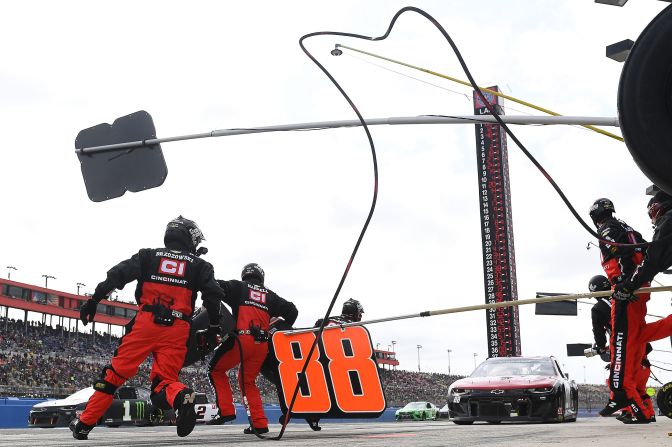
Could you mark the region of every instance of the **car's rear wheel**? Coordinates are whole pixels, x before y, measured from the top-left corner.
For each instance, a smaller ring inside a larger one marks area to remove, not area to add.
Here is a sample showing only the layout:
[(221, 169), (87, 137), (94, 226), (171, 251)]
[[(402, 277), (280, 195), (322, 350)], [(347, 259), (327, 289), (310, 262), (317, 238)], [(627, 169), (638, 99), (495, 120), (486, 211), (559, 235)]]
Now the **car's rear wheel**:
[(672, 381), (662, 386), (658, 392), (656, 400), (659, 409), (661, 413), (669, 418), (672, 418)]
[(471, 425), (475, 422), (473, 421), (461, 421), (453, 420), (452, 422), (458, 425)]
[(422, 421), (426, 420), (427, 415), (426, 414), (424, 411), (421, 415), (421, 419)]

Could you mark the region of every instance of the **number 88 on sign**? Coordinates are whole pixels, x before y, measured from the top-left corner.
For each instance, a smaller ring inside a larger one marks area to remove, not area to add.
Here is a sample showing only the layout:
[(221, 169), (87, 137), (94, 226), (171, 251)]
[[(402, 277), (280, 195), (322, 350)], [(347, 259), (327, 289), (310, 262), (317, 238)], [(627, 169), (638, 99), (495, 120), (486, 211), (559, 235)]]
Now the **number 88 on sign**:
[[(301, 380), (292, 413), (293, 417), (305, 417), (316, 415), (323, 418), (379, 417), (387, 407), (370, 337), (367, 329), (358, 325), (344, 328), (324, 329), (321, 341), (311, 357), (306, 370), (305, 380)], [(291, 334), (276, 332), (273, 336), (271, 346), (276, 361), (279, 380), (278, 389), (279, 398), (283, 413), (286, 413), (310, 349), (316, 337), (316, 332)]]

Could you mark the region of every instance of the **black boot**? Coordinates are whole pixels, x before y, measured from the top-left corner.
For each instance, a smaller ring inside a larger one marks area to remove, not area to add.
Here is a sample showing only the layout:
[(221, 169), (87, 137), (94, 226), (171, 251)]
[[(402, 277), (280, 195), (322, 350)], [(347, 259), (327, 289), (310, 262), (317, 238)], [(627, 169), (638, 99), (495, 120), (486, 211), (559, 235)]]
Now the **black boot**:
[(223, 416), (219, 415), (215, 418), (207, 422), (207, 425), (221, 425), (227, 422), (228, 422), (232, 421), (236, 419), (236, 415), (235, 414), (233, 415), (229, 415)]
[(191, 388), (185, 388), (179, 392), (175, 399), (173, 407), (177, 412), (176, 424), (177, 426), (177, 435), (180, 437), (184, 437), (188, 435), (192, 432), (195, 425), (197, 416), (196, 415), (194, 407), (194, 402), (196, 394)]
[(253, 430), (252, 426), (247, 427), (249, 428), (245, 428), (243, 433), (246, 434), (255, 434), (255, 430), (257, 434), (261, 434), (268, 433), (269, 431), (269, 429), (267, 427), (263, 428), (254, 428)]
[(319, 425), (319, 419), (308, 419), (307, 417), (306, 421), (310, 427), (313, 431), (321, 431), (322, 428)]
[(83, 423), (78, 419), (74, 419), (70, 422), (69, 427), (72, 432), (74, 438), (78, 440), (87, 440), (89, 432), (94, 428), (94, 425), (87, 425)]
[(617, 420), (624, 423), (630, 423), (625, 421), (631, 421), (632, 419), (631, 413), (623, 411), (622, 414), (616, 417)]
[(638, 419), (636, 418), (631, 418), (627, 420), (623, 420), (621, 421), (625, 424), (648, 424), (652, 422), (655, 422), (655, 417), (651, 419), (645, 418)]
[(600, 416), (610, 416), (617, 411), (624, 408), (628, 407), (635, 402), (631, 399), (619, 399), (615, 398), (614, 400), (610, 399), (607, 404), (599, 413)]

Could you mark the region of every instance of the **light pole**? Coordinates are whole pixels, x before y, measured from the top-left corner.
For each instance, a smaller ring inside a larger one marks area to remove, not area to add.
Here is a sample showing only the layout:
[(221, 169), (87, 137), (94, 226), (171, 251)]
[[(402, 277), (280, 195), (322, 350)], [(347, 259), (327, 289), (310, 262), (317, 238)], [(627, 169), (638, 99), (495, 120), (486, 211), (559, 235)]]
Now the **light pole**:
[(451, 368), (450, 355), (452, 351), (451, 349), (447, 349), (448, 363), (448, 375), (452, 374), (451, 373)]
[(584, 386), (586, 383), (586, 367), (587, 366), (583, 365), (584, 381)]
[(474, 368), (476, 368), (477, 364), (476, 359), (478, 354), (477, 353), (473, 353), (474, 361)]
[(395, 349), (395, 345), (397, 342), (393, 340), (391, 341), (392, 347), (392, 351), (396, 353)]
[(8, 275), (7, 273), (8, 280), (11, 280), (11, 270), (15, 270), (13, 271), (19, 270), (16, 267), (12, 266), (8, 266), (6, 267), (8, 270)]
[(418, 372), (422, 371), (421, 370), (420, 363), (420, 350), (422, 347), (421, 345), (417, 345), (418, 359)]
[(376, 343), (376, 350), (379, 350), (379, 344), (381, 343)]
[(41, 276), (45, 278), (45, 288), (48, 288), (48, 279), (58, 279), (55, 277), (50, 275), (44, 274)]
[(80, 287), (86, 287), (86, 284), (79, 282), (76, 284), (77, 288), (77, 295), (80, 295)]
[[(397, 342), (393, 340), (391, 341), (392, 345), (392, 350), (394, 355), (394, 359), (396, 360), (396, 356), (395, 345)], [(392, 368), (396, 370), (396, 366), (394, 364)]]

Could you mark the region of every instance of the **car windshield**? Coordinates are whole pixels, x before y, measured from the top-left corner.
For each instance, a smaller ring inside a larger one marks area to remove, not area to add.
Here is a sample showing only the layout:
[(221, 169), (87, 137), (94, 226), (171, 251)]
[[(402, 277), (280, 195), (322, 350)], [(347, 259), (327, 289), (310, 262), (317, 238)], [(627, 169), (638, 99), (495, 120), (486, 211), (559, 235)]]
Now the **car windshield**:
[(407, 404), (404, 408), (406, 410), (424, 409), (428, 407), (426, 402), (412, 402)]
[(80, 402), (84, 402), (86, 401), (93, 395), (94, 391), (92, 387), (89, 387), (84, 389), (80, 390), (64, 399), (64, 400), (71, 401)]
[(486, 361), (479, 365), (469, 377), (487, 377), (510, 376), (525, 376), (530, 375), (551, 376), (555, 376), (556, 374), (550, 359), (521, 359), (519, 360), (507, 359), (507, 361)]

